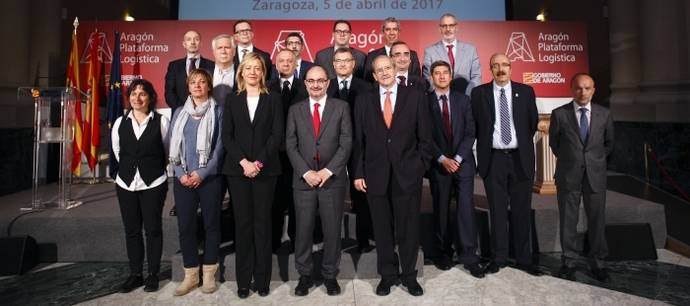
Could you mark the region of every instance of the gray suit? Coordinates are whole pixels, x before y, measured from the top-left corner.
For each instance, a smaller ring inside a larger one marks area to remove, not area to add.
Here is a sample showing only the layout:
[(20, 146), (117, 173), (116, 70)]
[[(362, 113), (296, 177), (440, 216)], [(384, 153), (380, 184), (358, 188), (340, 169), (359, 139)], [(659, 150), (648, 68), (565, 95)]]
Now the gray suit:
[[(454, 52), (455, 64), (453, 68), (453, 80), (451, 84), (451, 90), (457, 90), (471, 97), (471, 92), (473, 88), (481, 84), (481, 69), (479, 57), (475, 46), (474, 45), (456, 40), (457, 44), (455, 54)], [(423, 75), (431, 86), (430, 90), (434, 89), (429, 70), (432, 63), (439, 60), (442, 60), (450, 64), (447, 49), (442, 41), (438, 42), (426, 48), (424, 54), (424, 60), (422, 70)]]
[(576, 242), (580, 200), (582, 198), (587, 216), (590, 247), (589, 261), (592, 267), (601, 268), (608, 251), (604, 234), (605, 226), (606, 178), (607, 158), (613, 150), (614, 139), (613, 120), (607, 108), (591, 103), (591, 113), (589, 121), (589, 132), (585, 142), (580, 139), (580, 126), (576, 118), (574, 101), (556, 109), (552, 112), (549, 130), (549, 138), (550, 146), (557, 159), (555, 178), (558, 191), (557, 196), (559, 206), (560, 224), (560, 239), (563, 252), (562, 258), (564, 266), (573, 266), (573, 259), (577, 257)]
[[(313, 270), (312, 255), (312, 237), (317, 209), (322, 221), (324, 238), (324, 254), (321, 271), (324, 278), (331, 279), (337, 276), (340, 261), (341, 247), (340, 235), (346, 186), (349, 182), (346, 175), (346, 166), (350, 156), (352, 145), (352, 128), (349, 104), (341, 100), (327, 97), (321, 118), (319, 138), (314, 139), (314, 128), (312, 124), (312, 116), (308, 99), (297, 103), (289, 108), (286, 127), (286, 151), (294, 170), (293, 182), (296, 217), (295, 261), (298, 272), (303, 276), (310, 276)], [(333, 173), (324, 186), (319, 188), (311, 188), (302, 177), (309, 170), (319, 171), (324, 167)]]

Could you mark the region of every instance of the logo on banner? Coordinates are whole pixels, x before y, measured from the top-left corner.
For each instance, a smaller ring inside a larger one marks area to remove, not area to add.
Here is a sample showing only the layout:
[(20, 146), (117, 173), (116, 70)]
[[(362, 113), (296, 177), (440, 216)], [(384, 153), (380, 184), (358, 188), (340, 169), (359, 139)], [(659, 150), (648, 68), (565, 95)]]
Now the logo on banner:
[(523, 72), (523, 83), (528, 84), (565, 84), (565, 79), (560, 72)]
[(276, 39), (274, 43), (274, 46), (270, 56), (272, 60), (274, 56), (280, 51), (286, 49), (285, 40), (287, 37), (287, 35), (293, 32), (299, 33), (302, 38), (304, 42), (302, 52), (306, 52), (307, 58), (304, 59), (313, 62), (313, 58), (304, 32), (300, 30), (280, 30)]
[(99, 45), (98, 56), (100, 63), (112, 63), (112, 51), (108, 43), (107, 38), (105, 32), (96, 32), (90, 34), (88, 41), (84, 49), (82, 59), (81, 57), (80, 63), (84, 64), (89, 62), (90, 58), (90, 53), (89, 51), (95, 39), (99, 39)]
[(507, 45), (506, 54), (508, 58), (512, 61), (520, 60), (526, 62), (534, 62), (535, 60), (524, 32), (512, 32), (509, 40)]

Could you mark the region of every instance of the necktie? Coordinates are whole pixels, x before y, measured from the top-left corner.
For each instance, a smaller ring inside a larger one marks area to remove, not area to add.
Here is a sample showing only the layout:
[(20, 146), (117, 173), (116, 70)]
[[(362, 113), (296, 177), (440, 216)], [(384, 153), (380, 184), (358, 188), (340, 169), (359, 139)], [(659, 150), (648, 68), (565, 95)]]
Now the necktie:
[(586, 115), (588, 110), (584, 107), (580, 107), (582, 108), (579, 108), (580, 114), (580, 136), (583, 143), (586, 142), (587, 137), (588, 135), (589, 125), (588, 120)]
[(347, 100), (349, 96), (348, 83), (347, 79), (340, 82), (342, 86), (340, 90), (340, 98), (343, 100)]
[(242, 49), (241, 52), (240, 62), (242, 61), (244, 57), (248, 52), (250, 50), (246, 49)]
[(314, 138), (317, 139), (319, 135), (320, 131), (320, 118), (319, 109), (320, 105), (319, 103), (315, 103), (314, 105), (313, 118)]
[(188, 71), (188, 75), (191, 74), (192, 70), (196, 69), (196, 65), (195, 64), (197, 59), (195, 58), (190, 58), (190, 63)]
[(454, 45), (452, 44), (448, 45), (447, 46), (448, 52), (448, 56), (450, 63), (451, 68), (451, 72), (454, 70), (455, 66), (455, 59), (454, 55), (453, 50)]
[(390, 129), (392, 121), (393, 113), (392, 106), (392, 102), (390, 98), (391, 91), (386, 91), (385, 93), (385, 97), (383, 110), (383, 114), (384, 120), (386, 127)]
[(447, 96), (444, 94), (440, 96), (440, 98), (442, 102), (442, 117), (445, 130), (446, 136), (449, 140), (452, 139), (452, 130), (450, 120), (450, 116)]
[(508, 103), (504, 88), (500, 88), (500, 119), (501, 139), (504, 145), (508, 145), (511, 142), (512, 138), (511, 134), (510, 115), (508, 107)]
[(398, 78), (401, 81), (398, 83), (402, 86), (406, 87), (407, 85), (406, 81), (406, 77), (402, 75), (399, 75)]
[(283, 101), (283, 103), (287, 103), (289, 99), (290, 93), (290, 82), (286, 80), (283, 82), (283, 86), (281, 90), (281, 94)]

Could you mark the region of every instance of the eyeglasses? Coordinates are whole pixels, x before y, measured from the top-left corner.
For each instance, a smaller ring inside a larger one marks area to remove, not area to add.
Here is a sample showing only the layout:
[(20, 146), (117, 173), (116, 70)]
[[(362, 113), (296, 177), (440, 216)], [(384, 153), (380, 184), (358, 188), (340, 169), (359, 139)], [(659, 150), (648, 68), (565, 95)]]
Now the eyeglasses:
[(441, 24), (439, 25), (440, 27), (445, 29), (454, 28), (457, 24), (458, 23), (454, 23), (450, 24)]
[(287, 41), (284, 43), (288, 46), (293, 45), (301, 45), (303, 44), (299, 41)]
[(350, 62), (354, 59), (350, 58), (348, 59), (334, 59), (334, 63), (337, 64), (342, 64), (340, 63), (345, 64)]
[(334, 33), (338, 35), (344, 35), (349, 34), (352, 32), (348, 30), (335, 30)]
[(250, 29), (246, 29), (238, 30), (234, 33), (238, 34), (247, 34), (252, 32), (252, 31), (251, 27)]
[(501, 67), (507, 68), (511, 67), (511, 64), (509, 63), (495, 63), (491, 65), (492, 70), (493, 69), (499, 69)]
[(328, 81), (328, 79), (306, 79), (305, 82), (306, 83), (309, 85), (313, 85), (316, 84), (321, 85), (325, 85)]
[(393, 70), (393, 67), (391, 66), (387, 66), (376, 69), (375, 72), (376, 74), (381, 75), (385, 73), (385, 72), (389, 72)]

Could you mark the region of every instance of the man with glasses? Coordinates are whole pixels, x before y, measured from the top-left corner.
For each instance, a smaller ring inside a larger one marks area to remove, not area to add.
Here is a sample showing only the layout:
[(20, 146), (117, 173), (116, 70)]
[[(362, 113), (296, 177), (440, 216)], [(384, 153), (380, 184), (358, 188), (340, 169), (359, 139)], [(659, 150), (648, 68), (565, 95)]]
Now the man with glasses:
[(359, 78), (362, 78), (364, 73), (364, 66), (366, 55), (361, 51), (350, 47), (349, 43), (352, 36), (351, 25), (349, 21), (343, 20), (338, 20), (334, 22), (333, 31), (333, 46), (325, 48), (317, 52), (315, 63), (326, 69), (329, 79), (333, 79), (337, 76), (333, 64), (332, 66), (335, 51), (339, 48), (350, 48), (355, 61), (354, 75)]
[[(364, 79), (370, 82), (374, 83), (375, 81), (373, 74), (372, 62), (377, 56), (382, 55), (392, 56), (391, 51), (392, 45), (400, 39), (400, 21), (393, 17), (389, 17), (384, 20), (382, 25), (383, 37), (385, 41), (385, 45), (381, 48), (370, 51), (366, 57), (365, 66)], [(409, 70), (410, 74), (417, 76), (421, 76), (420, 62), (416, 51), (412, 50), (410, 52), (410, 66)]]
[(269, 80), (271, 76), (271, 68), (271, 61), (270, 54), (253, 46), (254, 31), (253, 33), (252, 25), (249, 20), (243, 20), (235, 21), (234, 28), (234, 37), (237, 44), (236, 55), (234, 59), (234, 64), (237, 68), (246, 54), (250, 52), (258, 54), (262, 59), (265, 65), (267, 72), (264, 76), (264, 80)]
[(313, 232), (317, 215), (321, 217), (324, 240), (323, 257), (320, 269), (328, 295), (338, 295), (342, 291), (336, 279), (339, 269), (341, 254), (341, 226), (344, 208), (345, 188), (348, 184), (346, 169), (352, 146), (352, 127), (349, 107), (344, 101), (326, 96), (329, 83), (325, 70), (319, 66), (313, 66), (307, 73), (305, 82), (310, 97), (290, 107), (286, 127), (286, 152), (294, 169), (293, 182), (297, 229), (295, 245), (295, 264), (300, 278), (294, 294), (298, 296), (306, 296), (313, 285), (314, 271), (312, 256)]
[[(396, 84), (394, 64), (390, 57), (382, 55), (373, 60), (373, 66), (377, 83), (376, 90), (357, 97), (355, 108), (355, 143), (353, 148), (354, 162), (354, 185), (357, 190), (366, 193), (373, 221), (377, 253), (377, 269), (382, 278), (375, 291), (377, 295), (384, 296), (390, 294), (391, 287), (401, 283), (413, 297), (423, 295), (423, 289), (416, 280), (417, 272), (416, 266), (419, 249), (419, 214), (421, 203), (422, 180), (432, 158), (430, 120), (426, 97), (422, 92)], [(395, 247), (397, 243), (399, 262), (395, 259)]]
[[(371, 90), (371, 84), (359, 78), (353, 76), (355, 64), (352, 49), (348, 48), (338, 48), (335, 52), (332, 65), (336, 73), (336, 78), (331, 79), (328, 88), (328, 97), (335, 97), (348, 102), (352, 115), (354, 112), (354, 108), (356, 97)], [(355, 229), (359, 253), (365, 253), (370, 251), (374, 248), (370, 243), (370, 239), (373, 239), (373, 233), (371, 217), (365, 194), (356, 190), (351, 184), (350, 193), (353, 212), (356, 214), (356, 225)], [(353, 174), (352, 161), (348, 166), (348, 172)]]
[(481, 84), (481, 70), (479, 57), (475, 46), (469, 43), (460, 41), (456, 38), (457, 26), (457, 19), (453, 14), (447, 13), (440, 18), (439, 29), (442, 39), (438, 42), (425, 49), (424, 62), (422, 69), (424, 78), (433, 86), (429, 69), (432, 63), (439, 60), (445, 61), (451, 65), (452, 75), (453, 80), (451, 84), (451, 90), (457, 90), (470, 96), (473, 88)]
[(411, 64), (411, 51), (405, 42), (397, 41), (391, 45), (390, 55), (395, 64), (397, 83), (402, 86), (413, 88), (422, 92), (426, 92), (428, 87), (427, 83), (418, 75), (410, 72)]

